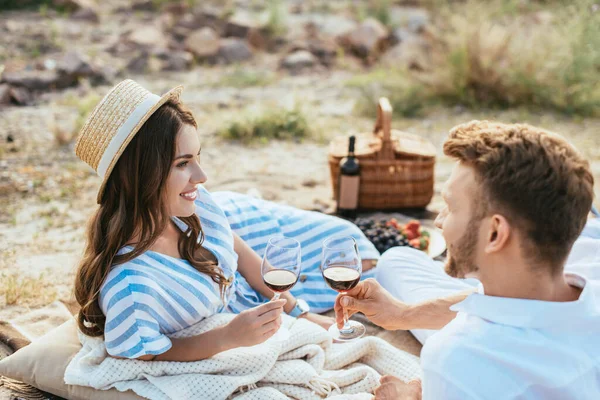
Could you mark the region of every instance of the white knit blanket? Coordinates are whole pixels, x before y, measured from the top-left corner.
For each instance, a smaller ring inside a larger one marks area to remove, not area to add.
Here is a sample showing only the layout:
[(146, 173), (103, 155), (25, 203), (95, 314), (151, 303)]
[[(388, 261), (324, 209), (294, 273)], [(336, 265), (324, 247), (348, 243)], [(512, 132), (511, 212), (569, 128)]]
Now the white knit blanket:
[[(327, 397), (333, 399), (371, 399), (373, 390), (377, 387), (381, 375), (390, 374), (407, 381), (420, 377), (421, 372), (418, 358), (400, 350), (377, 337), (367, 337), (348, 343), (333, 344), (329, 334), (321, 327), (304, 319), (295, 319), (284, 315), (284, 323), (290, 330), (290, 339), (284, 342), (269, 341), (252, 347), (241, 347), (220, 353), (209, 359), (193, 362), (144, 361), (112, 358), (107, 354), (102, 338), (91, 338), (79, 333), (82, 348), (68, 365), (65, 374), (65, 383), (92, 387), (105, 390), (114, 387), (121, 391), (132, 390), (139, 395), (151, 399), (184, 399), (188, 398), (219, 399), (235, 398), (239, 400), (262, 399), (318, 399)], [(199, 334), (223, 325), (233, 318), (234, 314), (217, 314), (175, 334), (171, 337), (187, 337)]]

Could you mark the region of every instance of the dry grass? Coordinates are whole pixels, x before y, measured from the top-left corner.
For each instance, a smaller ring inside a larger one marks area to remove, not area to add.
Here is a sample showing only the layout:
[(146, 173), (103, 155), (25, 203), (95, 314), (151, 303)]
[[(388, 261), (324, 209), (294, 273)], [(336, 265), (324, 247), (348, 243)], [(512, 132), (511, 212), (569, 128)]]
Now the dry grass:
[[(403, 70), (375, 72), (353, 79), (349, 84), (360, 89), (366, 102), (366, 109), (370, 111), (375, 97), (387, 94), (395, 107), (404, 117), (418, 115), (427, 107), (435, 104), (454, 105), (460, 104), (469, 107), (522, 107), (556, 111), (571, 115), (594, 116), (600, 115), (600, 11), (594, 11), (593, 0), (576, 0), (559, 8), (549, 8), (554, 11), (534, 12), (513, 7), (514, 1), (492, 0), (488, 2), (467, 1), (443, 6), (437, 11), (434, 36), (431, 64), (426, 71), (419, 72)], [(386, 79), (379, 82), (384, 73)]]
[(4, 273), (0, 275), (3, 284), (0, 288), (0, 305), (14, 305), (22, 305), (36, 307), (42, 306), (50, 303), (56, 299), (57, 295), (56, 289), (44, 273), (40, 274), (37, 278), (19, 276), (21, 274), (14, 273), (8, 274)]
[(54, 285), (45, 273), (41, 273), (39, 276), (35, 277), (25, 275), (21, 272), (7, 272), (15, 262), (16, 256), (14, 249), (13, 251), (3, 251), (0, 255), (0, 268), (3, 272), (0, 273), (0, 302), (0, 308), (9, 305), (18, 305), (37, 307), (45, 305), (55, 300), (57, 296), (57, 291)]

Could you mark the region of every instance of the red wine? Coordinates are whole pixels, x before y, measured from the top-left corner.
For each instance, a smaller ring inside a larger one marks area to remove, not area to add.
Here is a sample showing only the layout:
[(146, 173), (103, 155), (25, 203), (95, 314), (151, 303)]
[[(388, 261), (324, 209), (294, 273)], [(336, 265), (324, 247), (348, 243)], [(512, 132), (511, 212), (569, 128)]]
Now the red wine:
[(294, 286), (297, 282), (298, 276), (292, 272), (287, 270), (277, 269), (272, 270), (264, 274), (263, 278), (264, 282), (269, 288), (275, 292), (284, 292), (288, 290)]
[(357, 270), (353, 269), (343, 266), (333, 266), (324, 270), (323, 273), (324, 278), (330, 287), (335, 290), (339, 292), (347, 291), (355, 287), (358, 283), (360, 279), (360, 274)]
[(350, 136), (349, 143), (348, 156), (340, 161), (340, 169), (337, 204), (337, 214), (343, 218), (354, 219), (356, 216), (358, 205), (360, 178), (360, 165), (354, 154), (355, 150), (355, 136)]

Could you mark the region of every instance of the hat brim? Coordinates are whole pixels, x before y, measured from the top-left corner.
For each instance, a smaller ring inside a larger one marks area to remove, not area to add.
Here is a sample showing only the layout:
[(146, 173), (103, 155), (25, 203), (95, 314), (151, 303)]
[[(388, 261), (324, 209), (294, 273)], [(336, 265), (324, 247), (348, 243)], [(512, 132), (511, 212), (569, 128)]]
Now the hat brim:
[(97, 203), (100, 204), (108, 180), (116, 164), (128, 145), (151, 115), (168, 101), (172, 101), (179, 102), (180, 96), (183, 90), (183, 86), (177, 86), (169, 91), (161, 97), (159, 101), (143, 116), (139, 122), (131, 131), (120, 147), (107, 169), (97, 195)]

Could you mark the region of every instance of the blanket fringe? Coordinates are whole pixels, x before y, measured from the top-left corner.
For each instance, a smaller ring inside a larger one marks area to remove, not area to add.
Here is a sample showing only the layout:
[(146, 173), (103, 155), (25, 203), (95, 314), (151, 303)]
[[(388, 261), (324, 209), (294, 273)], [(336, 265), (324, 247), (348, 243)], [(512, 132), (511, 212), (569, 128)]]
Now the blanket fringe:
[(246, 385), (238, 388), (239, 392), (242, 393), (253, 390), (258, 389), (258, 387), (255, 383), (251, 383), (251, 384)]
[(337, 394), (341, 394), (341, 390), (337, 384), (319, 376), (315, 376), (306, 384), (308, 388), (312, 390), (316, 394), (327, 397), (334, 392)]

